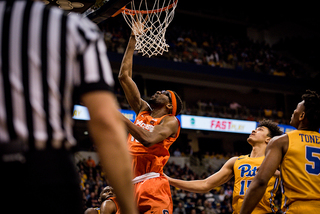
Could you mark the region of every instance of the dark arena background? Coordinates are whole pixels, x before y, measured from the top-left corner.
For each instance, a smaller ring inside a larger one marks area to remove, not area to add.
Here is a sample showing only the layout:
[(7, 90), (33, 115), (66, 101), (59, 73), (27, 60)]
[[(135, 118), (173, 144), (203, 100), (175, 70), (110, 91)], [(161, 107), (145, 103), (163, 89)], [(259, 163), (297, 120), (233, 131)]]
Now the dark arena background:
[[(173, 20), (167, 29), (165, 37), (169, 46), (169, 51), (160, 56), (154, 56), (150, 58), (135, 54), (133, 70), (134, 78), (144, 99), (147, 99), (158, 90), (169, 89), (176, 91), (182, 98), (185, 108), (179, 116), (182, 127), (180, 136), (170, 149), (171, 156), (164, 170), (167, 175), (188, 180), (204, 178), (216, 172), (230, 157), (250, 153), (251, 147), (246, 140), (259, 121), (265, 118), (277, 122), (284, 132), (294, 129), (289, 124), (291, 115), (303, 93), (308, 89), (319, 91), (319, 56), (320, 23), (315, 8), (309, 5), (263, 2), (255, 5), (243, 2), (189, 1), (179, 0)], [(85, 207), (94, 207), (99, 206), (97, 199), (101, 190), (108, 182), (103, 177), (97, 156), (87, 128), (85, 110), (79, 101), (75, 101), (74, 120), (74, 134), (79, 143), (75, 157), (79, 170), (84, 197)], [(109, 57), (116, 82), (115, 91), (121, 110), (128, 118), (134, 120), (135, 115), (127, 103), (117, 77), (122, 59), (131, 31), (121, 14), (115, 17), (110, 17), (112, 13), (122, 7), (127, 1), (110, 1), (103, 10), (87, 16), (97, 23), (104, 35)], [(233, 179), (227, 183), (205, 194), (194, 194), (172, 187), (173, 207), (184, 206), (187, 213), (231, 213)], [(77, 12), (82, 15), (86, 14), (90, 8), (102, 6), (104, 1), (43, 1), (69, 11)], [(279, 191), (275, 201), (280, 207), (281, 195)], [(86, 163), (89, 157), (96, 163), (91, 167)], [(213, 207), (214, 212), (207, 211), (209, 207)]]

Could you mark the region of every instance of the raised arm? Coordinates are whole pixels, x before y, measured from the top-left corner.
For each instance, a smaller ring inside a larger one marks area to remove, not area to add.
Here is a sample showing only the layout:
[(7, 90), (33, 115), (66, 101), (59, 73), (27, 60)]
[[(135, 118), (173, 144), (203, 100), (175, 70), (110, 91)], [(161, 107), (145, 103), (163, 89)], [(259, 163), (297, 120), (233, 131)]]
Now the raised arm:
[(238, 157), (234, 157), (229, 159), (219, 171), (205, 179), (201, 180), (197, 180), (187, 181), (171, 178), (167, 176), (166, 177), (168, 178), (170, 185), (174, 186), (178, 188), (186, 190), (190, 192), (200, 193), (204, 193), (208, 192), (212, 189), (225, 183), (231, 179), (234, 175), (233, 168), (235, 162)]
[(250, 214), (259, 202), (263, 196), (265, 192), (268, 182), (275, 172), (279, 166), (285, 153), (286, 153), (288, 144), (288, 135), (282, 135), (278, 137), (274, 137), (269, 143), (266, 149), (266, 154), (265, 158), (260, 167), (259, 171), (251, 183), (246, 193), (241, 209), (240, 214)]
[(132, 76), (132, 65), (133, 55), (136, 39), (135, 41), (135, 36), (131, 35), (128, 43), (126, 51), (123, 58), (118, 78), (123, 89), (127, 100), (132, 109), (134, 110), (137, 115), (141, 110), (148, 109), (147, 105), (145, 101), (141, 99), (141, 96), (137, 86), (135, 82), (133, 81)]

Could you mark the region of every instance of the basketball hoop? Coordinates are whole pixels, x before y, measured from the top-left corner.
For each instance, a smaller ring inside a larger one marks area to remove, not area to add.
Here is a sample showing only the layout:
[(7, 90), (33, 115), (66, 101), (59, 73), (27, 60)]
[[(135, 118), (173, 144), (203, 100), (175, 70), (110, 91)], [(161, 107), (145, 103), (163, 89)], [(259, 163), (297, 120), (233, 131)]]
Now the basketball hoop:
[[(155, 56), (159, 54), (162, 55), (164, 51), (168, 52), (168, 48), (169, 46), (166, 42), (165, 36), (166, 30), (172, 20), (174, 16), (174, 12), (177, 5), (178, 0), (135, 0), (131, 0), (133, 1), (128, 5), (130, 8), (123, 7), (121, 11), (118, 11), (118, 13), (113, 15), (114, 16), (121, 12), (125, 20), (134, 33), (136, 40), (135, 50), (136, 50), (143, 55), (148, 55), (148, 57)], [(136, 27), (136, 26), (140, 26), (140, 29)]]

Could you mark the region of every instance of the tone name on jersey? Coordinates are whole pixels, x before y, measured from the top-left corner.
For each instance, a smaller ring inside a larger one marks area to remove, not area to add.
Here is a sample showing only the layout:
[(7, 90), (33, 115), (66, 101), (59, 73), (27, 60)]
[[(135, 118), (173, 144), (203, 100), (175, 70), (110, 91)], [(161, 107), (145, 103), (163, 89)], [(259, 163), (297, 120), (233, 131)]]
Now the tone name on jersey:
[(312, 143), (320, 144), (320, 137), (316, 135), (309, 135), (303, 134), (299, 134), (299, 135), (301, 138), (301, 142)]

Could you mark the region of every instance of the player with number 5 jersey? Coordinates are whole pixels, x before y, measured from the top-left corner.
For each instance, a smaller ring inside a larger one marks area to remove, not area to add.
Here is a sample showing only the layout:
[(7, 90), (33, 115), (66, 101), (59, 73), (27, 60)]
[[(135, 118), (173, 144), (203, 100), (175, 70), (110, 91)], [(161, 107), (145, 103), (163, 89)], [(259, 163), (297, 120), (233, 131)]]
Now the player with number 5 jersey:
[(297, 106), (292, 115), (290, 124), (298, 129), (282, 135), (271, 140), (266, 150), (266, 157), (260, 168), (261, 172), (253, 180), (244, 201), (241, 210), (241, 214), (251, 213), (251, 212), (262, 197), (269, 178), (272, 176), (272, 172), (280, 165), (282, 181), (281, 183), (284, 197), (282, 211), (286, 214), (306, 213), (311, 214), (320, 214), (320, 190), (319, 186), (320, 180), (320, 136), (319, 132), (320, 124), (320, 97), (316, 92), (308, 90), (302, 97), (302, 101)]
[[(291, 132), (287, 133), (289, 141), (288, 149), (283, 159), (281, 166), (281, 174), (283, 179), (284, 211), (285, 211), (295, 204), (300, 204), (299, 200), (303, 200), (302, 204), (305, 204), (307, 199), (311, 204), (314, 199), (314, 202), (318, 204), (320, 203), (320, 190), (319, 186), (320, 178), (320, 134), (314, 131), (296, 130)], [(318, 214), (320, 211), (318, 208)]]
[[(235, 179), (232, 202), (233, 214), (239, 214), (241, 206), (247, 190), (252, 180), (258, 174), (258, 168), (264, 159), (265, 149), (271, 138), (282, 134), (277, 124), (269, 120), (264, 120), (259, 123), (258, 127), (254, 130), (252, 132), (246, 141), (253, 147), (250, 155), (244, 155), (237, 157), (230, 158), (217, 173), (214, 174), (205, 179), (188, 181), (171, 178), (167, 176), (171, 185), (191, 192), (202, 193), (207, 193), (212, 189), (225, 183), (231, 179), (234, 175)], [(274, 199), (279, 183), (279, 171), (275, 170), (273, 178), (268, 182), (268, 189), (264, 192), (264, 196), (252, 213), (255, 214), (277, 213), (277, 209), (274, 205)]]

